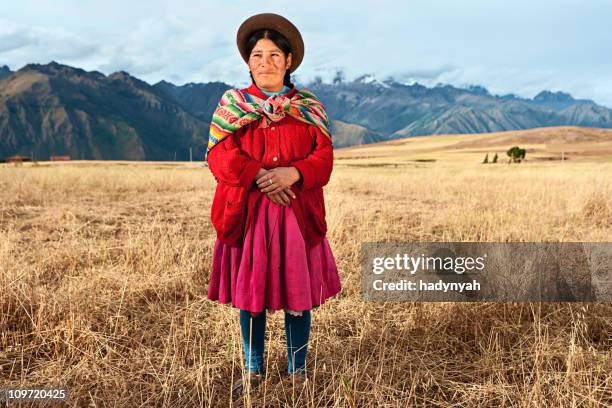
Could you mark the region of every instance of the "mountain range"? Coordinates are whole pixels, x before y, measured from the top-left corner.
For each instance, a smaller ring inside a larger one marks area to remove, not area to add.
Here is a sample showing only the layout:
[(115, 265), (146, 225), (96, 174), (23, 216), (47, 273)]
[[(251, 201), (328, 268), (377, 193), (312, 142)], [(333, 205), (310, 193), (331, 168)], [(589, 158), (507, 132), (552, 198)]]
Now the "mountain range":
[[(74, 159), (154, 160), (201, 160), (205, 153), (211, 116), (221, 95), (233, 86), (222, 82), (190, 83), (179, 86), (163, 80), (152, 86), (122, 70), (106, 76), (98, 71), (88, 71), (54, 62), (46, 64), (29, 64), (14, 72), (6, 66), (0, 67), (0, 158), (20, 154), (46, 160), (51, 155), (69, 155)], [(334, 147), (351, 146), (418, 135), (439, 134), (480, 133), (566, 125), (606, 128), (612, 128), (612, 110), (588, 100), (575, 99), (567, 93), (543, 91), (531, 99), (512, 95), (493, 95), (480, 85), (463, 88), (446, 85), (427, 87), (417, 83), (408, 85), (390, 78), (381, 82), (368, 74), (351, 81), (336, 80), (332, 83), (325, 83), (319, 79), (304, 85), (297, 83), (298, 88), (305, 86), (314, 92), (323, 103), (331, 120)]]

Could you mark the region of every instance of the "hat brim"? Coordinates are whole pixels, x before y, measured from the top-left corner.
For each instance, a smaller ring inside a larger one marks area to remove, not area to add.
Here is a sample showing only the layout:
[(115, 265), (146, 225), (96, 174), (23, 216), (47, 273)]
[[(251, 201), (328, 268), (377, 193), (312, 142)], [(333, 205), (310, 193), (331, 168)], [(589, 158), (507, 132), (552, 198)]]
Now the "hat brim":
[(246, 48), (246, 44), (250, 36), (256, 31), (263, 29), (272, 29), (277, 31), (286, 37), (291, 47), (292, 59), (292, 63), (289, 69), (289, 73), (294, 72), (301, 63), (304, 55), (304, 43), (301, 35), (298, 29), (286, 18), (277, 14), (271, 13), (261, 13), (250, 17), (243, 22), (239, 28), (237, 34), (237, 45), (240, 53), (244, 61), (248, 63), (249, 57)]

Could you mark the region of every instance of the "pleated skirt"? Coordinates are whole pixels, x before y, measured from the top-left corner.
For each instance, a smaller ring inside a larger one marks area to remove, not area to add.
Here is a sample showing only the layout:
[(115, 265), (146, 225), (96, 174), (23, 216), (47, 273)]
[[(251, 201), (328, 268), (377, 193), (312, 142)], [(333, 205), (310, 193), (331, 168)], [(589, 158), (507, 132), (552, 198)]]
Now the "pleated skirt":
[(325, 238), (316, 246), (308, 250), (296, 218), (290, 205), (284, 206), (272, 202), (264, 193), (255, 206), (253, 221), (247, 230), (241, 246), (229, 246), (217, 239), (214, 246), (212, 269), (207, 298), (225, 304), (231, 303), (234, 307), (249, 311), (255, 316), (266, 309), (272, 312), (283, 309), (298, 316), (301, 311), (314, 309), (341, 291), (340, 279), (329, 241)]

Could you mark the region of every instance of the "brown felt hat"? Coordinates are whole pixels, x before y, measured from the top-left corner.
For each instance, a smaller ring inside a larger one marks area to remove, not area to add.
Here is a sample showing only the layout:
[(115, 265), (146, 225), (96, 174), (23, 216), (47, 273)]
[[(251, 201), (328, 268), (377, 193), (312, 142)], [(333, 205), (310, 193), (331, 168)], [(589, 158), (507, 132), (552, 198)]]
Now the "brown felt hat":
[(246, 44), (251, 34), (261, 29), (272, 29), (277, 31), (286, 37), (291, 47), (292, 59), (292, 63), (289, 69), (290, 73), (295, 71), (302, 61), (304, 53), (304, 45), (303, 40), (299, 31), (288, 19), (280, 15), (272, 13), (261, 13), (250, 17), (243, 22), (239, 28), (237, 34), (237, 45), (240, 53), (244, 61), (248, 63), (249, 57), (246, 48)]

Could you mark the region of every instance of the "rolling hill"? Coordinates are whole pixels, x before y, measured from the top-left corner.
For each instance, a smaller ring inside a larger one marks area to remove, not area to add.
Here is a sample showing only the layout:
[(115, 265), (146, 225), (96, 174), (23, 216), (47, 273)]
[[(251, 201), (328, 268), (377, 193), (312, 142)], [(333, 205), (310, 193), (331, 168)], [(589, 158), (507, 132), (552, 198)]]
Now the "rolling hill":
[(481, 162), (488, 153), (489, 162), (497, 152), (500, 163), (508, 163), (506, 152), (510, 147), (517, 145), (526, 149), (526, 162), (556, 161), (567, 160), (574, 162), (578, 161), (612, 161), (612, 129), (573, 127), (550, 127), (516, 131), (509, 131), (478, 134), (456, 134), (410, 137), (365, 145), (336, 149), (334, 153), (336, 163), (343, 165), (396, 165), (423, 162), (434, 162), (467, 161), (475, 163)]
[(53, 62), (45, 65), (29, 64), (14, 73), (10, 73), (0, 80), (0, 157), (20, 154), (46, 160), (51, 155), (69, 155), (74, 159), (165, 160), (188, 160), (190, 146), (194, 158), (203, 157), (208, 134), (209, 124), (193, 116), (166, 94), (123, 71), (106, 76), (96, 71), (89, 72)]

